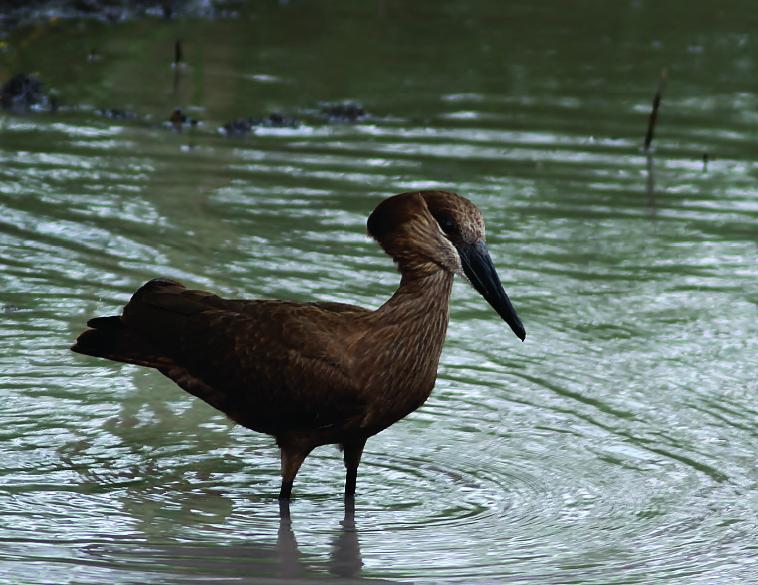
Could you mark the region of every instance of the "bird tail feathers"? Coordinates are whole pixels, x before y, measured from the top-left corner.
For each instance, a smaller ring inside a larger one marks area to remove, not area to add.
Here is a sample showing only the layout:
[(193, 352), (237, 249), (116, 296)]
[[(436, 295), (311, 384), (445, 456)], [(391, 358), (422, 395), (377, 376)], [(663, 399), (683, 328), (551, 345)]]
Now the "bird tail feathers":
[(125, 326), (120, 316), (110, 316), (90, 319), (87, 324), (90, 328), (83, 332), (77, 339), (71, 350), (75, 352), (87, 355), (106, 358), (116, 361), (156, 368), (165, 367), (172, 365), (171, 361), (155, 352)]

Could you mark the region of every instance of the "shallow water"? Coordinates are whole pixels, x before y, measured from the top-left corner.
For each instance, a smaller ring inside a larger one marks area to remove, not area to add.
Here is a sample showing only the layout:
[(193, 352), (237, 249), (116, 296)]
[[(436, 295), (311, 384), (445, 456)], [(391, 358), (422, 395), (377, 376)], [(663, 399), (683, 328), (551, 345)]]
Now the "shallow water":
[[(58, 113), (0, 114), (0, 577), (7, 583), (259, 582), (337, 577), (358, 580), (568, 583), (746, 583), (758, 580), (758, 381), (758, 202), (756, 50), (753, 3), (738, 2), (722, 12), (642, 2), (545, 2), (509, 7), (495, 2), (255, 3), (234, 19), (122, 22), (55, 20), (5, 32), (0, 39), (1, 81), (18, 71), (33, 71), (60, 95)], [(435, 391), (423, 408), (367, 443), (354, 520), (343, 518), (341, 461), (336, 448), (321, 448), (310, 457), (298, 476), (291, 524), (278, 521), (278, 455), (270, 439), (235, 426), (155, 372), (72, 354), (67, 348), (90, 316), (114, 314), (141, 282), (160, 274), (231, 296), (334, 300), (378, 307), (399, 281), (391, 262), (365, 235), (365, 217), (384, 196), (430, 186), (470, 196), (487, 218), (489, 246), (529, 335), (522, 345), (475, 292), (462, 282), (454, 288), (450, 329)], [(274, 111), (297, 115), (303, 124), (230, 139), (217, 131), (227, 121)], [(327, 123), (318, 113), (318, 101), (359, 100), (371, 116), (356, 123)], [(651, 160), (640, 149), (661, 68), (670, 71)], [(163, 123), (176, 106), (202, 122), (177, 133)], [(170, 68), (175, 39), (183, 38), (186, 68)], [(98, 113), (111, 107), (127, 110), (137, 117), (116, 121)]]

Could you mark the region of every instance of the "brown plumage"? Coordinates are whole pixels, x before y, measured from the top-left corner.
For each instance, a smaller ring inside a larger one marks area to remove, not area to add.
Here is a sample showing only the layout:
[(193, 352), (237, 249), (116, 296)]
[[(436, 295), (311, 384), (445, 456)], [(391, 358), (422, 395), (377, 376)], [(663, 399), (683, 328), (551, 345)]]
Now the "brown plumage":
[(432, 392), (448, 321), (448, 306), (454, 273), (465, 275), (523, 340), (526, 334), (500, 283), (484, 244), (484, 223), (478, 210), (469, 200), (449, 192), (424, 191), (401, 194), (384, 200), (368, 218), (368, 232), (397, 263), (402, 278), (397, 292), (376, 311), (339, 303), (300, 303), (272, 300), (228, 300), (204, 291), (190, 290), (175, 281), (158, 279), (148, 282), (135, 293), (119, 316), (92, 319), (71, 350), (76, 352), (155, 368), (186, 390), (248, 428), (274, 436), (281, 450), (282, 480), (280, 498), (288, 500), (298, 468), (313, 448), (326, 444), (341, 444), (347, 471), (345, 496), (354, 496), (358, 465), (366, 440), (421, 406)]

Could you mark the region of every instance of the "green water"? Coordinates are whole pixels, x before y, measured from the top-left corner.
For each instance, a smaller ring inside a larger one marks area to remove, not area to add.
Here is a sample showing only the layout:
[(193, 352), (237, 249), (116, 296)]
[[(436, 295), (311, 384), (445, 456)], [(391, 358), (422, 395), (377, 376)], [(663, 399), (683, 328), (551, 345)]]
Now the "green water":
[[(10, 583), (229, 583), (316, 579), (560, 583), (749, 583), (758, 580), (758, 162), (758, 46), (754, 3), (558, 2), (251, 2), (236, 18), (164, 20), (146, 18), (114, 24), (62, 19), (5, 31), (0, 49), (0, 82), (19, 71), (34, 72), (60, 95), (58, 113), (0, 114), (0, 581)], [(278, 455), (271, 439), (238, 427), (155, 372), (72, 354), (67, 348), (90, 316), (114, 314), (140, 283), (159, 274), (230, 296), (333, 300), (378, 307), (399, 282), (391, 262), (365, 235), (365, 218), (381, 198), (416, 187), (452, 189), (474, 200), (487, 220), (489, 248), (529, 334), (524, 345), (465, 282), (454, 287), (450, 328), (435, 390), (425, 407), (370, 441), (361, 468), (354, 524), (343, 520), (341, 460), (336, 448), (317, 449), (298, 475), (291, 526), (277, 517)], [(303, 125), (229, 139), (217, 131), (226, 121), (273, 111), (299, 115)], [(371, 116), (354, 124), (326, 124), (318, 115), (318, 101), (359, 100)], [(662, 67), (669, 71), (651, 162), (641, 150), (652, 96)], [(181, 134), (161, 125), (176, 106), (202, 122)], [(183, 39), (186, 69), (171, 69), (174, 40)], [(97, 114), (99, 108), (129, 109), (137, 119), (112, 120)]]

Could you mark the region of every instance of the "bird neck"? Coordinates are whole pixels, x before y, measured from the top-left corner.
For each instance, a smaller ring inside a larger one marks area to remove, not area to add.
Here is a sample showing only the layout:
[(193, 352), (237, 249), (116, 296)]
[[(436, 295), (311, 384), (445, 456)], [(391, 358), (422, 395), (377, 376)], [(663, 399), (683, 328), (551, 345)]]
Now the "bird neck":
[(390, 353), (395, 354), (395, 365), (399, 367), (400, 363), (413, 364), (412, 369), (417, 369), (424, 362), (423, 370), (431, 368), (426, 374), (435, 376), (437, 364), (441, 353), (448, 325), (449, 304), (454, 274), (441, 269), (433, 272), (415, 273), (403, 272), (400, 286), (392, 297), (374, 313), (376, 326), (385, 332), (383, 336), (389, 345), (397, 344)]
[(451, 293), (453, 280), (453, 274), (441, 269), (430, 273), (418, 274), (403, 272), (400, 285), (392, 297), (376, 312), (383, 322), (396, 322), (400, 324), (415, 325), (420, 321), (425, 324), (425, 328), (438, 328), (442, 323), (442, 334), (443, 338), (447, 326), (449, 301)]
[(370, 426), (375, 423), (378, 428), (386, 426), (388, 420), (397, 420), (416, 409), (427, 399), (435, 384), (437, 369), (448, 325), (448, 308), (454, 274), (441, 270), (420, 274), (404, 272), (399, 288), (389, 300), (369, 317), (371, 324), (360, 350), (354, 352), (360, 362), (361, 375), (365, 376), (364, 386), (371, 389), (384, 402), (386, 411), (378, 417), (379, 422), (365, 422)]

